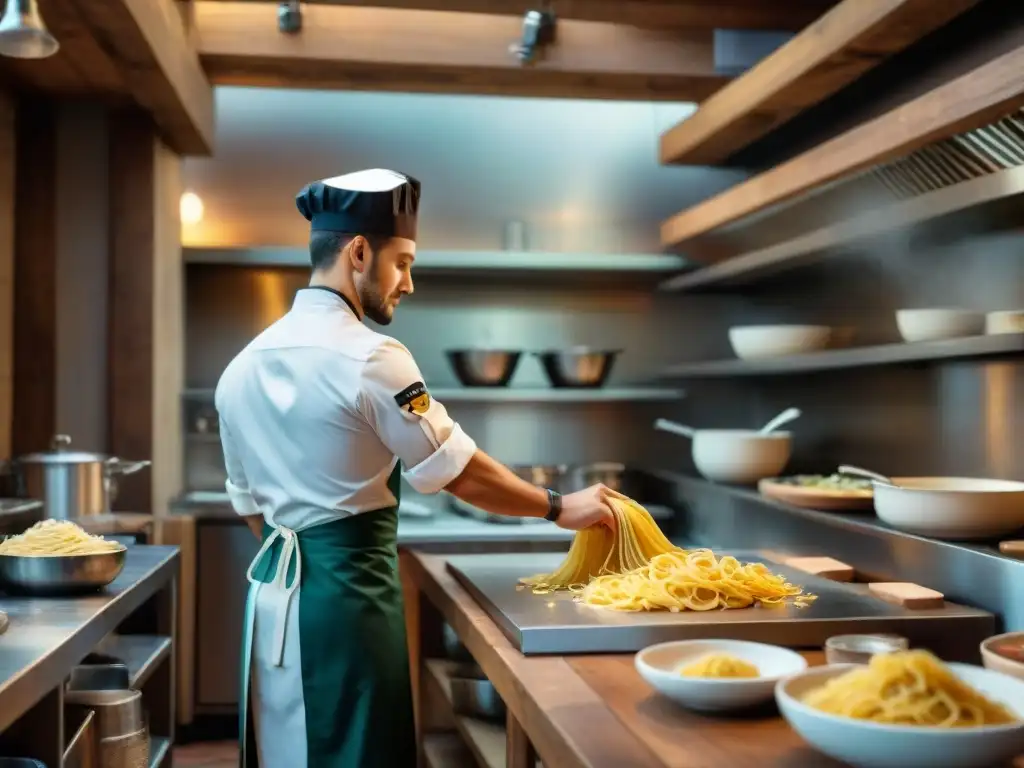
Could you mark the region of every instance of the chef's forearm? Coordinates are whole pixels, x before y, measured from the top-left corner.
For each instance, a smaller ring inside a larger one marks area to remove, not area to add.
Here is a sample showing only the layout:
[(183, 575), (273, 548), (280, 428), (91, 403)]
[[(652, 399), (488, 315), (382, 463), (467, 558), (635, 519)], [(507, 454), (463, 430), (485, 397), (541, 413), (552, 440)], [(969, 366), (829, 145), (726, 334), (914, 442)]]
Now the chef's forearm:
[(262, 514), (242, 516), (242, 518), (252, 532), (257, 538), (262, 540), (263, 534), (262, 532), (264, 520)]
[(446, 487), (449, 492), (466, 502), (491, 513), (510, 516), (543, 517), (549, 512), (549, 502), (546, 490), (535, 486), (520, 478), (503, 465), (478, 449), (461, 474)]

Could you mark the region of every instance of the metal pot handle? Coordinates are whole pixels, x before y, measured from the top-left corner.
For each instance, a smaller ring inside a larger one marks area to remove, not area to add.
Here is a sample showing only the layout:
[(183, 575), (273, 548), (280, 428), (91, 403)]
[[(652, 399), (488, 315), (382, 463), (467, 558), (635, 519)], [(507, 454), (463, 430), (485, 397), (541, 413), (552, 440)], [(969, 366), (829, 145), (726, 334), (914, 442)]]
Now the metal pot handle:
[(150, 466), (152, 462), (148, 460), (129, 462), (116, 457), (113, 457), (106, 460), (106, 468), (109, 475), (130, 475), (146, 467)]

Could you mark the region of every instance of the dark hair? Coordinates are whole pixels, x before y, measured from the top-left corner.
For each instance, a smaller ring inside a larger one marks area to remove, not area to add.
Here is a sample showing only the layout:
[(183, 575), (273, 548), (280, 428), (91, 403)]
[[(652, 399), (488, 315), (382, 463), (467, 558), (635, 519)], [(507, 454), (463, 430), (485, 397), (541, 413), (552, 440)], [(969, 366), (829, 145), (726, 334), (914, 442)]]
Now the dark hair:
[[(317, 230), (310, 233), (309, 248), (311, 263), (314, 270), (321, 270), (330, 269), (343, 249), (361, 233), (346, 233)], [(376, 235), (362, 235), (367, 241), (374, 252), (378, 251), (380, 247), (387, 239)]]

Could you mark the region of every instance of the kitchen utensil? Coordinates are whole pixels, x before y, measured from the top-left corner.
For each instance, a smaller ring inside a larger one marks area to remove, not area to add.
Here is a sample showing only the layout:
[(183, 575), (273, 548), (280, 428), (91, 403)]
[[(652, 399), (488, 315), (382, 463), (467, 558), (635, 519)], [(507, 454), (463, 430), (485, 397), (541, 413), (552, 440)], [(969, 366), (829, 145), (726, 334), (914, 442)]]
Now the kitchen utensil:
[(545, 351), (535, 353), (538, 357), (545, 372), (552, 386), (558, 388), (597, 388), (603, 386), (611, 371), (614, 363), (621, 350), (603, 350), (584, 347), (575, 347), (570, 349)]
[(758, 432), (763, 435), (770, 434), (780, 427), (800, 417), (802, 413), (799, 408), (791, 407), (786, 409), (771, 420)]
[[(635, 656), (635, 666), (640, 675), (661, 694), (686, 707), (697, 711), (718, 712), (749, 707), (771, 700), (776, 682), (783, 677), (802, 671), (808, 666), (801, 654), (785, 648), (756, 642), (724, 640), (691, 640), (663, 643), (643, 649)], [(682, 676), (681, 669), (711, 653), (724, 653), (755, 665), (761, 674), (755, 678), (703, 678)]]
[(521, 351), (478, 349), (457, 349), (446, 351), (446, 355), (458, 379), (464, 386), (483, 387), (502, 387), (507, 386), (516, 369), (521, 357)]
[(993, 636), (982, 642), (980, 648), (984, 666), (989, 669), (1012, 676), (1024, 682), (1024, 632), (1011, 632)]
[(876, 472), (851, 465), (840, 465), (837, 470), (839, 475), (846, 475), (864, 478), (885, 485), (894, 486), (894, 482), (891, 478)]
[(818, 556), (806, 556), (802, 557), (790, 557), (783, 560), (784, 565), (834, 581), (845, 582), (853, 582), (855, 575), (855, 568), (843, 562), (830, 557)]
[(827, 664), (867, 664), (873, 655), (888, 653), (909, 649), (909, 641), (905, 638), (898, 635), (882, 634), (876, 635), (851, 634), (834, 636), (827, 639), (824, 647)]
[(777, 475), (785, 466), (791, 456), (791, 434), (787, 432), (775, 432), (766, 435), (754, 430), (729, 430), (705, 429), (697, 430), (663, 419), (659, 419), (655, 423), (656, 429), (687, 436), (692, 432), (692, 458), (699, 472), (708, 479), (717, 482), (744, 484), (757, 483), (761, 478)]
[(907, 342), (915, 342), (948, 339), (980, 335), (984, 331), (985, 317), (982, 313), (957, 309), (902, 309), (896, 311), (896, 324), (902, 338)]
[(1007, 705), (1022, 720), (1009, 725), (945, 728), (873, 723), (869, 721), (826, 714), (802, 702), (803, 697), (829, 680), (858, 667), (853, 664), (838, 664), (811, 668), (783, 680), (776, 685), (775, 697), (783, 716), (797, 733), (812, 746), (842, 763), (859, 768), (919, 768), (937, 766), (944, 768), (980, 768), (998, 764), (1018, 755), (1024, 736), (1024, 683), (1006, 675), (970, 665), (950, 662), (949, 667), (954, 675), (989, 698)]
[(100, 739), (98, 744), (99, 762), (101, 768), (149, 768), (150, 744), (148, 729), (141, 729), (133, 733)]
[(832, 332), (831, 327), (816, 325), (755, 325), (753, 326), (735, 326), (729, 329), (728, 334), (730, 343), (737, 357), (748, 360), (794, 355), (825, 349), (829, 346)]
[(818, 510), (856, 510), (873, 508), (873, 492), (870, 485), (866, 490), (820, 488), (801, 485), (801, 476), (777, 478), (766, 478), (759, 481), (758, 490), (764, 496), (794, 506)]
[(96, 714), (91, 710), (80, 713), (83, 717), (77, 727), (72, 730), (74, 723), (67, 717), (64, 724), (65, 734), (70, 734), (61, 762), (61, 768), (96, 768), (97, 764), (98, 748), (96, 736)]
[(131, 735), (145, 728), (141, 691), (135, 690), (92, 690), (86, 691), (70, 690), (65, 693), (65, 702), (70, 706), (83, 709), (90, 709), (96, 712), (97, 735), (99, 739), (116, 738)]
[(0, 554), (0, 589), (10, 594), (45, 596), (66, 596), (93, 592), (109, 584), (117, 578), (125, 564), (126, 549), (117, 551), (92, 554), (53, 556), (21, 556)]
[(876, 481), (874, 488), (874, 507), (879, 518), (896, 528), (921, 535), (943, 539), (974, 539), (994, 537), (1014, 532), (1024, 526), (1024, 483), (989, 479), (944, 477), (893, 477), (891, 485)]
[(497, 721), (504, 721), (506, 714), (506, 706), (491, 682), (481, 675), (480, 677), (451, 677), (450, 684), (453, 710), (455, 714)]
[(130, 675), (127, 665), (120, 659), (103, 654), (89, 654), (82, 663), (72, 668), (68, 684), (68, 690), (126, 690), (130, 688)]
[(622, 492), (623, 482), (625, 471), (625, 464), (609, 462), (600, 462), (574, 467), (570, 473), (564, 491), (569, 493), (589, 487), (595, 484), (600, 483), (614, 490)]
[(1024, 310), (1009, 310), (1007, 311), (999, 311), (987, 313), (985, 319), (985, 334), (1020, 333), (1024, 332)]
[(944, 596), (941, 592), (910, 582), (873, 582), (868, 584), (869, 592), (883, 600), (896, 604), (909, 609), (918, 610), (940, 608), (944, 605)]
[(1024, 558), (1024, 540), (1008, 540), (1006, 541), (1000, 542), (999, 547), (1000, 552), (1013, 557)]
[(115, 477), (134, 473), (150, 465), (149, 461), (127, 461), (95, 453), (70, 450), (71, 438), (66, 435), (55, 435), (50, 451), (25, 455), (6, 465), (7, 471), (16, 471), (24, 495), (44, 502), (44, 518), (72, 519), (109, 512), (112, 496), (116, 494)]

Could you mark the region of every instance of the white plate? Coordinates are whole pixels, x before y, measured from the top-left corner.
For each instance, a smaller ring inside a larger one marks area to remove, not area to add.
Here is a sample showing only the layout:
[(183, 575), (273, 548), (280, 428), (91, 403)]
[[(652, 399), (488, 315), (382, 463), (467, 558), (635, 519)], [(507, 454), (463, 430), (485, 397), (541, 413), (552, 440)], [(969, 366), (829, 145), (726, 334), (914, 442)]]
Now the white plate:
[[(809, 669), (777, 684), (775, 697), (783, 716), (800, 736), (820, 751), (855, 768), (983, 768), (1001, 763), (1024, 752), (1024, 720), (1012, 725), (959, 728), (936, 728), (882, 724), (823, 713), (803, 703), (801, 698), (833, 677), (859, 666), (851, 664), (839, 664)], [(1024, 719), (1024, 682), (993, 671), (965, 664), (949, 663), (949, 668), (963, 681), (992, 700), (1005, 704), (1020, 717)]]
[[(807, 663), (801, 655), (786, 648), (753, 642), (723, 639), (719, 640), (695, 640), (671, 642), (650, 646), (638, 652), (635, 658), (635, 665), (641, 676), (661, 694), (690, 709), (709, 712), (724, 711), (749, 707), (771, 700), (775, 685), (780, 679), (806, 669)], [(754, 664), (762, 675), (757, 678), (706, 678), (682, 677), (680, 669), (699, 658), (712, 653), (725, 653)]]

